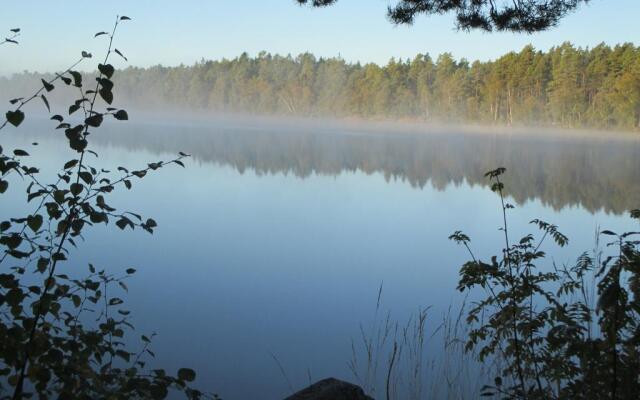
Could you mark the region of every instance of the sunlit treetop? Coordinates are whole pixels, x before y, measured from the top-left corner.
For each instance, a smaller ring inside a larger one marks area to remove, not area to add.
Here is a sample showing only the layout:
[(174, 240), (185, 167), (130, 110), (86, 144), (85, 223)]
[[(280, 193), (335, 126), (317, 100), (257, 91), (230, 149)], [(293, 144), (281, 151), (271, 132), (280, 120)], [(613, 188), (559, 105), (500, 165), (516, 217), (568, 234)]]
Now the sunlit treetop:
[[(388, 16), (395, 24), (410, 24), (414, 22), (415, 17), (421, 14), (430, 15), (454, 13), (456, 17), (458, 29), (465, 30), (479, 29), (486, 31), (502, 31), (525, 32), (531, 33), (545, 30), (558, 24), (560, 20), (570, 12), (590, 0), (400, 0), (396, 5), (388, 7)], [(322, 7), (334, 4), (338, 0), (296, 0), (301, 4), (310, 4), (314, 7)]]

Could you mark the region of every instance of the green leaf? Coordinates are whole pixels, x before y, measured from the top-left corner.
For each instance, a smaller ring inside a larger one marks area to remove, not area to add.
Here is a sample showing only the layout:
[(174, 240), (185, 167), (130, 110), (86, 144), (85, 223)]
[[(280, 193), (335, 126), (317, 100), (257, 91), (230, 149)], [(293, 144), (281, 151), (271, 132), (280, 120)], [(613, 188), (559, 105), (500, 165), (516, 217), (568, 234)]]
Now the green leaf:
[(118, 110), (117, 112), (112, 115), (118, 120), (128, 120), (128, 115), (126, 111), (124, 110)]
[(70, 106), (68, 112), (70, 116), (72, 114), (80, 108), (80, 105), (78, 104), (74, 104)]
[(113, 50), (126, 61), (128, 61), (128, 59), (117, 49)]
[(117, 221), (116, 220), (116, 225), (122, 230), (124, 230), (130, 223), (130, 221), (126, 218), (123, 217)]
[(106, 223), (108, 222), (108, 218), (106, 213), (98, 212), (92, 212), (89, 216), (92, 223)]
[(0, 194), (6, 192), (7, 189), (9, 185), (8, 181), (7, 181), (0, 179)]
[(109, 32), (102, 31), (97, 33), (94, 36), (94, 38), (102, 35), (107, 35), (108, 33)]
[(20, 110), (17, 110), (13, 111), (7, 111), (5, 115), (8, 122), (14, 126), (17, 127), (22, 123), (25, 117), (25, 114)]
[(55, 261), (63, 261), (67, 259), (66, 255), (65, 254), (61, 252), (57, 252), (52, 255), (52, 259)]
[(110, 79), (104, 78), (96, 78), (96, 79), (99, 83), (101, 87), (106, 89), (109, 91), (111, 91), (112, 90), (114, 85), (112, 81)]
[(108, 104), (112, 104), (113, 100), (113, 94), (110, 90), (106, 90), (104, 87), (99, 90), (99, 93), (102, 99)]
[(87, 184), (91, 184), (93, 180), (93, 176), (89, 172), (85, 171), (83, 171), (79, 173), (80, 178)]
[(42, 215), (36, 214), (37, 215), (29, 216), (27, 220), (27, 224), (29, 227), (33, 232), (37, 232), (39, 230), (43, 223), (43, 219)]
[(81, 231), (85, 223), (86, 222), (82, 219), (75, 219), (72, 223), (72, 228), (75, 233), (79, 234)]
[(40, 97), (44, 103), (50, 113), (50, 110), (51, 112), (50, 107), (49, 103), (47, 99), (44, 95), (43, 93)]
[(76, 159), (72, 160), (71, 160), (65, 163), (64, 168), (65, 169), (69, 169), (74, 167), (80, 161)]
[(136, 269), (132, 268), (128, 268), (125, 272), (129, 275), (131, 275), (135, 273), (136, 271)]
[(40, 197), (48, 192), (41, 190), (38, 191), (33, 193), (30, 193), (28, 196), (27, 202), (29, 202), (35, 198)]
[(41, 273), (45, 272), (46, 271), (49, 264), (49, 259), (45, 258), (39, 258), (38, 262), (37, 263), (37, 270)]
[(2, 243), (6, 245), (11, 249), (15, 249), (20, 246), (23, 240), (21, 236), (19, 234), (15, 233), (9, 236), (3, 237)]
[(70, 189), (71, 193), (75, 196), (78, 196), (82, 191), (84, 187), (82, 184), (78, 183), (73, 183), (72, 185), (71, 183)]
[(3, 232), (11, 228), (11, 222), (7, 221), (2, 221), (0, 224), (0, 232)]
[(73, 77), (74, 81), (74, 85), (77, 87), (81, 87), (82, 85), (82, 76), (79, 72), (75, 71), (69, 71), (69, 72)]
[(130, 20), (132, 19), (126, 16), (122, 16), (121, 15), (120, 20)]
[(194, 381), (196, 377), (196, 374), (194, 370), (187, 368), (180, 368), (178, 371), (178, 378), (185, 381), (190, 382)]
[(79, 139), (81, 136), (84, 129), (84, 125), (78, 125), (72, 128), (65, 129), (65, 134), (68, 139)]
[(70, 140), (70, 147), (75, 150), (79, 152), (81, 152), (85, 150), (88, 144), (87, 140), (86, 139), (78, 138), (74, 138)]
[(130, 353), (127, 352), (122, 350), (116, 350), (116, 355), (124, 360), (124, 361), (129, 362), (130, 360)]
[(168, 394), (168, 391), (166, 387), (158, 383), (157, 383), (150, 386), (150, 393), (153, 399), (165, 399)]
[(106, 76), (107, 78), (111, 78), (114, 72), (115, 71), (113, 66), (110, 64), (99, 64), (98, 67), (99, 72)]
[(54, 89), (54, 85), (48, 82), (43, 79), (41, 79), (41, 81), (43, 85), (47, 92), (50, 92)]
[(18, 259), (22, 259), (27, 257), (31, 254), (28, 253), (16, 250), (11, 250), (7, 252), (7, 253), (13, 257)]
[(95, 114), (85, 119), (85, 123), (90, 126), (94, 127), (98, 127), (102, 124), (103, 120), (103, 115), (101, 114)]
[(15, 156), (29, 156), (29, 155), (26, 151), (19, 149), (15, 149), (13, 152)]

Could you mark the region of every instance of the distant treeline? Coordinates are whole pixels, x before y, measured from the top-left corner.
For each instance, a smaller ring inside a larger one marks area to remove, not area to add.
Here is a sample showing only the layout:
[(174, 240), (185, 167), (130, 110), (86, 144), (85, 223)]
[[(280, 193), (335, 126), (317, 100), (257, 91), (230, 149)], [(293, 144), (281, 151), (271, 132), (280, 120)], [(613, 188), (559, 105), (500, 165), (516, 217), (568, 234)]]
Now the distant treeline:
[[(436, 121), (627, 129), (640, 129), (640, 48), (628, 43), (611, 47), (603, 44), (591, 49), (576, 48), (568, 42), (544, 52), (536, 51), (531, 45), (488, 62), (457, 60), (447, 53), (433, 59), (428, 55), (419, 54), (412, 60), (390, 60), (387, 65), (348, 63), (340, 58), (319, 58), (307, 53), (296, 57), (273, 55), (264, 52), (253, 58), (245, 54), (232, 60), (202, 61), (192, 66), (136, 68), (132, 67), (116, 73), (118, 93), (129, 105), (148, 108), (174, 107), (221, 112), (247, 112), (263, 114), (374, 118), (403, 118)], [(6, 85), (35, 77), (27, 73), (0, 81), (0, 91)]]

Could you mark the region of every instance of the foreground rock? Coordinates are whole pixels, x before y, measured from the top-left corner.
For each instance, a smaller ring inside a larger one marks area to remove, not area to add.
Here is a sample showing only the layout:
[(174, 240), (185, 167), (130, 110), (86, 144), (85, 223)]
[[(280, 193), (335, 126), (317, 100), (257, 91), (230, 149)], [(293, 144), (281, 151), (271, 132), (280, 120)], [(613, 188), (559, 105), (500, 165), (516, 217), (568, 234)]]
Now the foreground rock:
[(362, 388), (356, 385), (333, 378), (328, 378), (317, 382), (306, 388), (283, 400), (374, 400), (365, 394)]

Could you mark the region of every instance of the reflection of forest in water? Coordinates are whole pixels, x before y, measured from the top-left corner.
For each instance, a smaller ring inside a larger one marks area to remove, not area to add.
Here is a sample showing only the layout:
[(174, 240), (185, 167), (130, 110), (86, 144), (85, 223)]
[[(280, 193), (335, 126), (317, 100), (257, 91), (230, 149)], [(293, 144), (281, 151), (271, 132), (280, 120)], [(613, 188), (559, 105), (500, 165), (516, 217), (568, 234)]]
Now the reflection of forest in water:
[(197, 160), (231, 166), (240, 172), (250, 169), (259, 174), (291, 173), (302, 178), (315, 174), (337, 175), (344, 171), (361, 171), (368, 174), (380, 172), (388, 179), (400, 179), (420, 188), (428, 184), (441, 191), (451, 184), (458, 185), (465, 181), (471, 184), (489, 185), (483, 173), (500, 165), (509, 169), (505, 181), (508, 193), (520, 204), (528, 200), (538, 199), (556, 209), (577, 204), (592, 212), (602, 209), (608, 212), (621, 213), (640, 205), (640, 141), (631, 139), (611, 139), (580, 137), (535, 137), (527, 135), (438, 133), (389, 133), (313, 128), (304, 129), (291, 127), (277, 128), (271, 126), (244, 128), (236, 126), (156, 126), (131, 123), (117, 126), (117, 130), (100, 132), (101, 142), (133, 149), (139, 148), (155, 152), (189, 152)]

